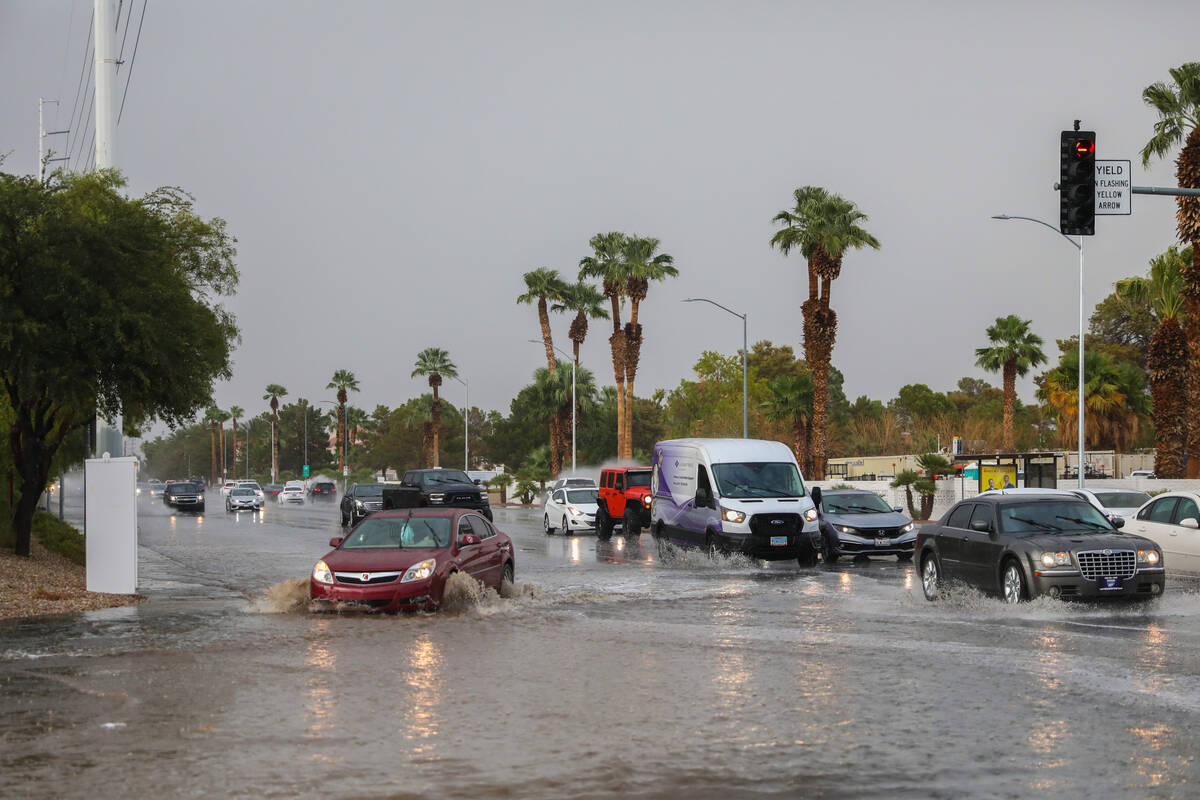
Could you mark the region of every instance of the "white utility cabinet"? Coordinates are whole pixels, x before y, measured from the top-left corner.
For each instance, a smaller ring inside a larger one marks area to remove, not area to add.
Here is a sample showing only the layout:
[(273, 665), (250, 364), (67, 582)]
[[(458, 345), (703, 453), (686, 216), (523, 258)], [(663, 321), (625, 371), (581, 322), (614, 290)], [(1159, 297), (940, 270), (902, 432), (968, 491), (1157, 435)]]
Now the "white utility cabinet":
[(86, 582), (88, 591), (118, 594), (135, 594), (137, 585), (137, 503), (136, 482), (139, 463), (136, 457), (110, 457), (87, 459), (85, 465)]

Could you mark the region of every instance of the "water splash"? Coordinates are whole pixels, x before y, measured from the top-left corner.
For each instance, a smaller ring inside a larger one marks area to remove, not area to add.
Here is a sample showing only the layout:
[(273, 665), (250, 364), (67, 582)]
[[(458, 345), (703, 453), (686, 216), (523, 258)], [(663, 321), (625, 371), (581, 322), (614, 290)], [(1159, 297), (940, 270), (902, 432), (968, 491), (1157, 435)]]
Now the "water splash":
[(257, 613), (291, 613), (307, 610), (310, 601), (309, 584), (309, 578), (296, 578), (282, 581), (271, 586), (263, 597), (257, 598), (251, 603), (251, 610)]

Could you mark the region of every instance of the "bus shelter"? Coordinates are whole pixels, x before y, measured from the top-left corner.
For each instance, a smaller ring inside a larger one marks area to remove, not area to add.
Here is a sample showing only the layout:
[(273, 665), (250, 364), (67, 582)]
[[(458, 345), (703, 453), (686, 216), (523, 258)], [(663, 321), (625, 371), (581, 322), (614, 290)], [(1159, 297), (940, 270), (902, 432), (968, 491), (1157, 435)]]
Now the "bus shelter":
[(1057, 488), (1057, 462), (1060, 456), (1053, 452), (1032, 453), (1005, 453), (963, 454), (954, 456), (954, 465), (966, 481), (966, 468), (973, 462), (977, 465), (976, 478), (980, 492), (992, 489), (1014, 488), (1020, 486), (1031, 488)]

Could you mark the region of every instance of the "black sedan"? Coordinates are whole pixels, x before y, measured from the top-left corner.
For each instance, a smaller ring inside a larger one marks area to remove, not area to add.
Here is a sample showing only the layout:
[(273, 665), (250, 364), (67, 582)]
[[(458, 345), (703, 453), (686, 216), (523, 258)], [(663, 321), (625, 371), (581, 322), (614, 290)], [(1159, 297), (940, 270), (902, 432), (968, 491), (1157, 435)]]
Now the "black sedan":
[(919, 570), (926, 599), (935, 600), (942, 594), (947, 581), (961, 582), (1002, 597), (1009, 604), (1043, 595), (1058, 598), (1106, 599), (1111, 598), (1147, 599), (1162, 595), (1164, 587), (1163, 552), (1149, 539), (1119, 532), (1118, 527), (1087, 501), (1063, 495), (1011, 495), (986, 493), (958, 503), (936, 524), (921, 529), (917, 545)]
[(862, 490), (829, 490), (818, 494), (814, 488), (814, 498), (817, 502), (823, 543), (823, 556), (826, 563), (836, 562), (840, 557), (860, 557), (874, 555), (894, 555), (903, 560), (912, 559), (916, 536), (913, 521), (901, 512), (901, 506), (889, 507), (883, 499), (873, 492)]

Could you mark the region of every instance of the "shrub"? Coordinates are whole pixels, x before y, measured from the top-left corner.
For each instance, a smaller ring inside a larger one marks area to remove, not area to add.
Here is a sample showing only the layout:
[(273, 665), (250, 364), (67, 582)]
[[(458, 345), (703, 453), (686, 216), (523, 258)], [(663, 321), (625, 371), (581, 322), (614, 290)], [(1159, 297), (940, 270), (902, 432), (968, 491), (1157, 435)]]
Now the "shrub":
[(60, 554), (77, 564), (84, 565), (86, 553), (85, 537), (78, 530), (49, 513), (39, 510), (34, 517), (32, 527), (33, 536), (47, 549)]

